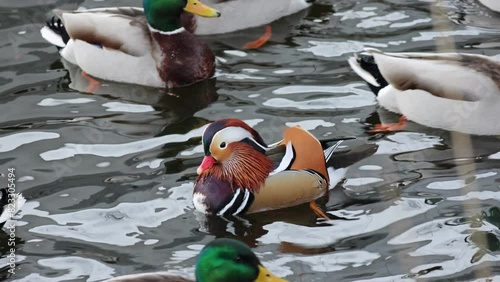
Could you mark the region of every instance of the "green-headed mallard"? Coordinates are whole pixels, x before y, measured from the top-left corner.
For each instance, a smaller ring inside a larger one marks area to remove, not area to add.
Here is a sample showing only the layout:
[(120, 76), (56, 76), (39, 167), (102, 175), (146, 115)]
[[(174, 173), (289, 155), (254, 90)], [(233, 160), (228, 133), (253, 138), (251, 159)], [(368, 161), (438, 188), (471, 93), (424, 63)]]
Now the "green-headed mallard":
[(497, 58), (474, 54), (452, 53), (385, 53), (375, 49), (366, 49), (365, 51), (349, 59), (349, 63), (354, 71), (368, 82), (373, 91), (377, 94), (377, 99), (380, 105), (390, 111), (405, 115), (410, 120), (431, 127), (471, 134), (484, 135), (500, 135), (500, 62)]
[(42, 36), (50, 42), (59, 47), (62, 57), (71, 63), (79, 66), (83, 71), (92, 76), (106, 80), (157, 87), (176, 87), (189, 85), (213, 76), (215, 69), (215, 56), (203, 41), (184, 29), (181, 22), (181, 15), (184, 11), (206, 17), (217, 17), (221, 15), (217, 10), (208, 7), (196, 0), (143, 0), (144, 9), (128, 7), (106, 8), (93, 9), (81, 11), (70, 11), (54, 10), (58, 20), (53, 19), (41, 30)]
[[(205, 246), (199, 255), (197, 260), (195, 272), (196, 280), (198, 282), (286, 282), (287, 280), (282, 279), (274, 275), (261, 264), (259, 260), (249, 247), (243, 243), (233, 239), (216, 239)], [(108, 280), (108, 282), (185, 282), (194, 281), (189, 279), (162, 272), (155, 273), (135, 274), (118, 277)]]

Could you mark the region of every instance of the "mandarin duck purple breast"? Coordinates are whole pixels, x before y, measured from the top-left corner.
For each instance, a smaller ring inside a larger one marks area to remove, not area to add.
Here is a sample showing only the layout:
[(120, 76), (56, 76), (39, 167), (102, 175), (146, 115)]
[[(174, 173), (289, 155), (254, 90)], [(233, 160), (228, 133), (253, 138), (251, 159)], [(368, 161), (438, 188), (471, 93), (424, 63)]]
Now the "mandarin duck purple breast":
[[(289, 127), (284, 130), (282, 140), (275, 144), (268, 146), (257, 132), (241, 120), (235, 119), (221, 119), (210, 124), (203, 133), (202, 140), (205, 156), (197, 171), (199, 175), (195, 183), (193, 198), (194, 205), (197, 210), (207, 214), (230, 215), (259, 212), (295, 206), (300, 204), (309, 203), (314, 212), (321, 217), (328, 218), (317, 206), (315, 200), (329, 192), (329, 178), (326, 165), (326, 161), (330, 158), (336, 146), (332, 146), (324, 152), (319, 141), (307, 131), (299, 127)], [(284, 149), (284, 154), (281, 159), (276, 162), (270, 159), (270, 152), (277, 148)]]

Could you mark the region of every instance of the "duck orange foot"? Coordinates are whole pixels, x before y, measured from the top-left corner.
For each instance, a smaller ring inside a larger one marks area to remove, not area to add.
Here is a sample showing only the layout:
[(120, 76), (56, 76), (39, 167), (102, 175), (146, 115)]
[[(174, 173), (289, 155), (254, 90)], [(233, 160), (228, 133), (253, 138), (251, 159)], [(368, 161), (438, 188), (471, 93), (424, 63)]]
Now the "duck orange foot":
[(264, 45), (270, 38), (272, 34), (272, 29), (270, 25), (268, 25), (264, 28), (266, 28), (265, 34), (258, 39), (254, 41), (249, 42), (245, 44), (244, 43), (243, 49), (257, 49)]
[(373, 129), (372, 129), (367, 132), (374, 133), (382, 133), (399, 131), (404, 130), (407, 124), (407, 120), (406, 116), (402, 116), (397, 123), (377, 124), (375, 125)]
[(330, 218), (320, 209), (315, 201), (311, 201), (310, 203), (310, 207), (317, 216), (323, 219), (329, 220)]
[(86, 79), (87, 80), (89, 84), (86, 90), (87, 93), (95, 94), (96, 91), (100, 88), (101, 84), (101, 83), (93, 78), (84, 71), (81, 72), (82, 77)]

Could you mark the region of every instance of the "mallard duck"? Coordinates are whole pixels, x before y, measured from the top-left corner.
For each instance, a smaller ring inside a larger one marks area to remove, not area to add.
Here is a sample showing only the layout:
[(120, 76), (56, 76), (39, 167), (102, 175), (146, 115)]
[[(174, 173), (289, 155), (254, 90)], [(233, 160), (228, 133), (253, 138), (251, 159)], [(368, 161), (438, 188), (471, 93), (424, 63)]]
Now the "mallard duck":
[(496, 0), (479, 0), (480, 3), (486, 7), (496, 12), (500, 12), (500, 1)]
[[(284, 282), (288, 281), (273, 275), (268, 269), (264, 267), (256, 256), (248, 246), (243, 243), (233, 239), (216, 239), (203, 248), (197, 259), (195, 273), (196, 281), (201, 282), (231, 282), (235, 281), (242, 282)], [(109, 282), (130, 282), (134, 281), (139, 282), (143, 281), (154, 282), (188, 282), (193, 280), (158, 271), (157, 273), (151, 273), (128, 275), (106, 280)]]
[(156, 87), (167, 87), (171, 88), (189, 85), (213, 76), (215, 69), (215, 56), (204, 42), (183, 28), (181, 22), (182, 11), (206, 17), (216, 17), (221, 16), (219, 12), (202, 4), (197, 0), (143, 0), (144, 9), (128, 7), (89, 9), (82, 11), (67, 11), (57, 10), (53, 11), (59, 19), (54, 18), (41, 31), (43, 37), (53, 44), (59, 47), (62, 57), (71, 63), (77, 65), (86, 73), (94, 77), (114, 81)]
[(0, 191), (0, 228), (2, 228), (7, 220), (11, 219), (11, 217), (17, 213), (25, 203), (26, 199), (19, 193), (10, 193), (8, 188), (1, 188)]
[[(307, 131), (298, 126), (285, 128), (283, 135), (283, 141), (267, 146), (259, 134), (244, 122), (238, 119), (221, 119), (210, 124), (203, 133), (202, 140), (205, 156), (197, 171), (199, 175), (195, 182), (193, 197), (193, 202), (196, 209), (202, 213), (222, 215), (234, 215), (259, 212), (295, 206), (309, 202), (313, 211), (321, 218), (328, 218), (316, 205), (315, 200), (324, 195), (338, 182), (330, 183), (330, 175), (333, 171), (332, 155), (339, 142), (324, 151), (320, 142)], [(284, 150), (284, 155), (276, 154), (279, 149)], [(275, 162), (273, 156), (280, 156)]]
[(209, 0), (205, 1), (223, 14), (217, 21), (211, 21), (185, 13), (183, 19), (184, 26), (196, 34), (203, 35), (227, 33), (248, 28), (261, 26), (272, 22), (281, 18), (298, 12), (309, 7), (315, 0), (222, 0)]
[(356, 73), (369, 83), (372, 90), (376, 93), (379, 105), (390, 111), (404, 115), (409, 120), (431, 127), (471, 134), (484, 135), (496, 135), (500, 134), (500, 71), (500, 61), (493, 58), (481, 55), (457, 53), (385, 53), (375, 49), (366, 49), (365, 51), (349, 59), (349, 64)]

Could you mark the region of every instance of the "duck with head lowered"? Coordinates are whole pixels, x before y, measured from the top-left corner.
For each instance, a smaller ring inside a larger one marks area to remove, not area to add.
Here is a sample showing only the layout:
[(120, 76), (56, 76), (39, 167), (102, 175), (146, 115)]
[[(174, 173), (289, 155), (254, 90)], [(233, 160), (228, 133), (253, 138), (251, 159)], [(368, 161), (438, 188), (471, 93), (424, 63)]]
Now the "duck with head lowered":
[(368, 83), (370, 87), (376, 94), (379, 105), (390, 111), (403, 115), (409, 120), (431, 127), (470, 134), (483, 135), (500, 135), (500, 62), (500, 58), (475, 54), (455, 53), (388, 53), (373, 49), (367, 49), (349, 59), (349, 63), (353, 70)]
[[(205, 156), (197, 171), (199, 175), (195, 182), (193, 197), (194, 206), (197, 210), (207, 214), (228, 215), (234, 215), (259, 212), (295, 206), (300, 204), (309, 203), (314, 212), (322, 218), (328, 218), (318, 207), (314, 201), (318, 198), (324, 196), (335, 183), (331, 183), (329, 174), (332, 170), (332, 155), (339, 143), (323, 151), (321, 143), (307, 131), (298, 126), (286, 128), (283, 133), (283, 138), (280, 142), (267, 146), (257, 132), (244, 122), (238, 119), (221, 119), (210, 124), (203, 133), (202, 140)], [(277, 148), (284, 150), (284, 154), (280, 155), (280, 159), (274, 160)]]
[(206, 44), (200, 39), (183, 28), (181, 18), (183, 11), (206, 17), (219, 17), (220, 13), (214, 9), (204, 5), (198, 0), (143, 0), (144, 9), (129, 7), (103, 8), (71, 11), (53, 10), (58, 19), (53, 18), (41, 31), (43, 37), (50, 42), (60, 48), (60, 52), (63, 58), (71, 63), (80, 67), (85, 73), (98, 78), (112, 81), (156, 87), (161, 88), (166, 87), (170, 88), (184, 86), (212, 77), (215, 70), (215, 57)]
[[(196, 282), (232, 282), (236, 281), (241, 282), (285, 282), (287, 281), (276, 276), (263, 266), (259, 260), (249, 247), (243, 243), (233, 239), (216, 239), (205, 246), (202, 250), (197, 259), (195, 271)], [(149, 273), (128, 275), (114, 278), (106, 281), (109, 282), (147, 282), (192, 282), (193, 280), (163, 272), (158, 272), (154, 273)]]

